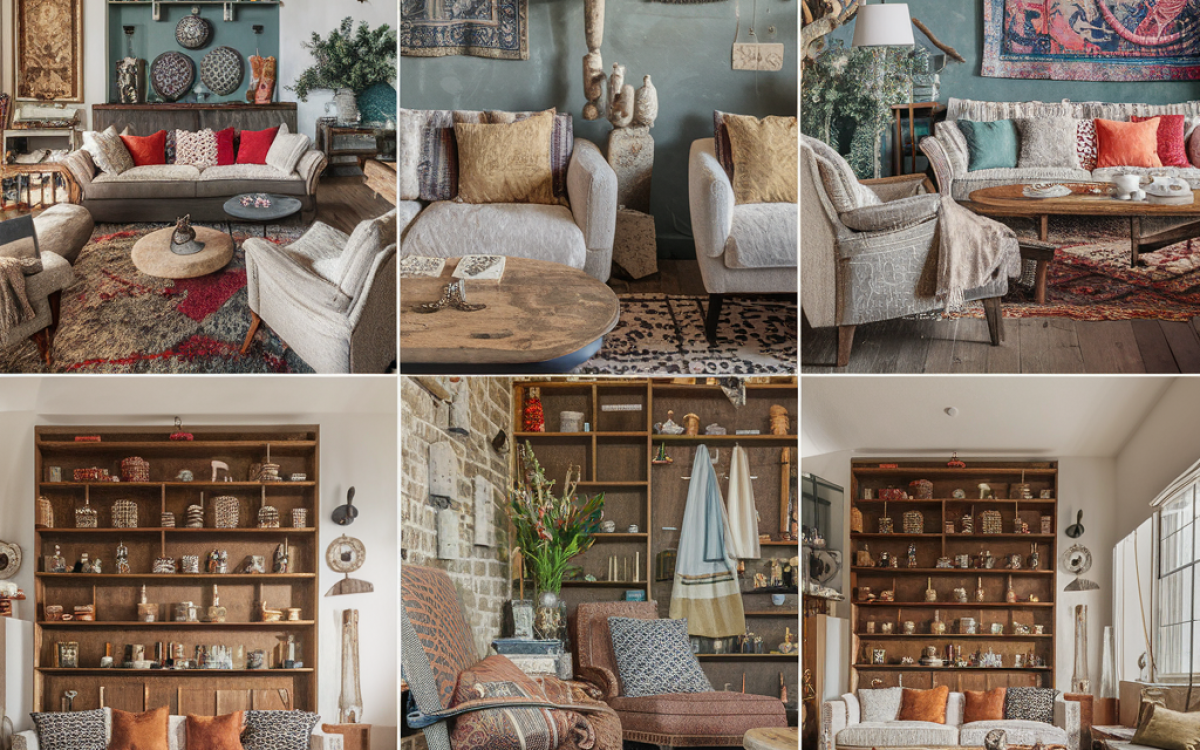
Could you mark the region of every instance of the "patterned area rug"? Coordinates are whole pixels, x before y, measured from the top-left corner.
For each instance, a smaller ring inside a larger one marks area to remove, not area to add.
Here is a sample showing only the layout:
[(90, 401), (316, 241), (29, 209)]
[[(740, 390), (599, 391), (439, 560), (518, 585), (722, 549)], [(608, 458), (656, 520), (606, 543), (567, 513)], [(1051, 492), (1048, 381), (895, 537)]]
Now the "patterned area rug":
[[(54, 339), (53, 366), (48, 369), (31, 339), (0, 351), (0, 373), (282, 373), (312, 370), (263, 324), (245, 357), (238, 353), (249, 327), (250, 313), (247, 301), (245, 259), (239, 243), (248, 236), (261, 236), (261, 226), (233, 225), (239, 248), (230, 264), (220, 272), (195, 279), (178, 280), (160, 279), (142, 274), (133, 265), (130, 254), (136, 240), (164, 224), (139, 224), (131, 225), (98, 225), (75, 263), (76, 282), (62, 293), (60, 324)], [(268, 239), (282, 245), (292, 242), (303, 230), (290, 226), (269, 226)]]
[[(1087, 321), (1142, 319), (1187, 321), (1200, 314), (1200, 239), (1181, 243), (1141, 256), (1146, 265), (1134, 269), (1129, 266), (1128, 220), (1090, 217), (1051, 217), (1049, 241), (1059, 245), (1049, 270), (1046, 305), (1036, 305), (1031, 285), (1011, 284), (1003, 305), (1004, 317), (1056, 317)], [(946, 317), (983, 317), (982, 304), (974, 303)], [(1020, 236), (1036, 236), (1032, 221), (1015, 220), (1010, 223)]]
[(798, 324), (796, 303), (773, 298), (739, 297), (725, 298), (716, 347), (709, 347), (704, 334), (704, 314), (707, 308), (707, 297), (652, 294), (620, 295), (622, 313), (617, 326), (606, 338), (600, 352), (574, 372), (582, 374), (644, 374), (648, 373), (710, 375), (795, 373), (798, 354)]

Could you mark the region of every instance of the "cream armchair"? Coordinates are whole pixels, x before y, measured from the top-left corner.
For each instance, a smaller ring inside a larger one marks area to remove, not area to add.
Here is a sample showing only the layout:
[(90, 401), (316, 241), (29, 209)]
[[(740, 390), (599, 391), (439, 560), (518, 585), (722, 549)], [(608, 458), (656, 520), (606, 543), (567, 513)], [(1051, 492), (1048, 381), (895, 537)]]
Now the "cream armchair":
[(284, 247), (256, 238), (248, 238), (243, 245), (246, 255), (248, 299), (253, 318), (241, 352), (245, 354), (263, 321), (318, 373), (381, 373), (396, 360), (397, 269), (396, 264), (396, 208), (380, 217), (360, 223), (350, 236), (318, 221), (295, 243)]
[[(47, 366), (52, 364), (53, 338), (58, 325), (62, 290), (73, 284), (75, 280), (71, 262), (90, 236), (93, 224), (86, 211), (76, 206), (55, 206), (45, 212), (45, 220), (26, 215), (0, 222), (0, 245), (26, 240), (31, 242), (40, 261), (40, 270), (24, 277), (25, 293), (34, 314), (29, 320), (16, 323), (12, 328), (0, 329), (0, 347), (8, 347), (31, 336)], [(65, 222), (58, 220), (64, 211), (74, 220)], [(39, 242), (39, 230), (42, 234)]]
[(730, 294), (796, 293), (797, 256), (797, 213), (795, 203), (736, 204), (730, 178), (716, 158), (714, 138), (693, 141), (689, 159), (689, 204), (697, 259), (705, 289), (710, 294), (705, 329), (710, 344), (715, 342), (724, 296)]

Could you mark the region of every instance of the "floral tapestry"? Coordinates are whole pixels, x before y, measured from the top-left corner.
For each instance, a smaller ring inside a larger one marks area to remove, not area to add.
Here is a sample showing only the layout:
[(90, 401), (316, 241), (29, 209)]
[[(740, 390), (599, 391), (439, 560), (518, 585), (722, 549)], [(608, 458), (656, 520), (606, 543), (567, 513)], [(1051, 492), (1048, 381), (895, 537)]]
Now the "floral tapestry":
[(401, 50), (404, 55), (423, 56), (470, 55), (498, 59), (528, 60), (527, 9), (528, 0), (401, 0)]
[(83, 102), (82, 0), (16, 0), (14, 9), (15, 23), (16, 99), (61, 102)]
[(1155, 81), (1200, 79), (1200, 0), (984, 0), (984, 56), (981, 75), (992, 77), (1092, 81)]

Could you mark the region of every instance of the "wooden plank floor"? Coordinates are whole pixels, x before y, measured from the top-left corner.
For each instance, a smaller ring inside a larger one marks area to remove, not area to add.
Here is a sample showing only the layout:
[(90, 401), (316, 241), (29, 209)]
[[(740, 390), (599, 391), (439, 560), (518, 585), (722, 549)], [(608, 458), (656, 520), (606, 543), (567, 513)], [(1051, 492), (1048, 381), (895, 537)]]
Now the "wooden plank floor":
[(837, 329), (814, 329), (802, 321), (801, 369), (803, 373), (1025, 373), (1049, 374), (1200, 373), (1200, 317), (1188, 322), (1145, 320), (1092, 322), (1055, 318), (1005, 319), (1005, 340), (999, 348), (990, 345), (985, 320), (964, 318), (953, 320), (892, 320), (857, 327), (849, 367), (836, 369)]
[(359, 222), (379, 216), (395, 206), (380, 198), (364, 184), (361, 174), (354, 176), (325, 176), (319, 180), (317, 190), (317, 212), (316, 219), (349, 234)]

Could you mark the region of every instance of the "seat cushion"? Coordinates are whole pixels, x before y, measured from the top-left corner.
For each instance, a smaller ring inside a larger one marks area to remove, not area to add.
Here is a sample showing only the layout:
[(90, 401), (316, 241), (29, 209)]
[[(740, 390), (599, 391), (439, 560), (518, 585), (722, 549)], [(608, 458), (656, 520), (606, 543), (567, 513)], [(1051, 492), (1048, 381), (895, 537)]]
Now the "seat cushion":
[[(958, 726), (916, 721), (892, 721), (888, 722), (864, 722), (848, 727), (837, 733), (835, 741), (838, 746), (868, 747), (908, 747), (931, 746), (953, 746), (959, 744), (959, 731)], [(982, 737), (976, 745), (982, 746)]]
[(106, 172), (97, 175), (86, 188), (87, 199), (119, 199), (192, 198), (196, 197), (196, 185), (201, 173), (195, 166), (181, 164), (132, 167), (118, 175)]
[(984, 743), (984, 738), (988, 732), (994, 729), (1001, 729), (1006, 732), (1007, 740), (1010, 745), (1024, 745), (1031, 746), (1040, 741), (1046, 744), (1067, 744), (1067, 734), (1065, 730), (1054, 725), (1035, 721), (1013, 719), (972, 722), (961, 726), (959, 736), (959, 745), (981, 747)]
[(783, 203), (739, 204), (733, 208), (731, 231), (726, 241), (724, 256), (726, 266), (730, 268), (761, 268), (782, 267), (795, 268), (797, 264), (798, 215), (795, 204)]
[(1017, 183), (1022, 184), (1029, 184), (1046, 181), (1088, 182), (1093, 180), (1092, 174), (1082, 169), (1053, 167), (1034, 169), (1010, 168), (985, 169), (968, 172), (962, 177), (956, 177), (953, 182), (952, 197), (957, 201), (967, 201), (972, 191), (984, 188)]
[(617, 697), (609, 700), (609, 705), (617, 711), (627, 738), (631, 731), (675, 736), (695, 736), (740, 737), (749, 729), (763, 727), (783, 727), (787, 724), (784, 706), (778, 699), (768, 696), (718, 691), (706, 693), (680, 693), (641, 697)]
[(63, 290), (74, 282), (75, 276), (70, 263), (63, 257), (50, 253), (42, 253), (43, 270), (39, 273), (26, 277), (26, 294), (31, 302), (48, 297), (52, 293)]
[(264, 192), (297, 196), (306, 194), (305, 181), (296, 172), (286, 173), (272, 166), (255, 164), (233, 164), (233, 165), (207, 167), (200, 175), (196, 188), (196, 197), (223, 197), (254, 192)]
[(34, 219), (38, 240), (38, 246), (42, 253), (54, 253), (73, 263), (77, 257), (81, 249), (89, 240), (95, 224), (89, 211), (82, 206), (70, 204), (57, 204), (45, 210)]
[(449, 258), (474, 253), (484, 253), (551, 261), (579, 269), (584, 267), (587, 252), (583, 233), (575, 223), (569, 209), (561, 206), (522, 204), (496, 204), (476, 205), (439, 201), (431, 204), (412, 221), (402, 242), (402, 254)]

